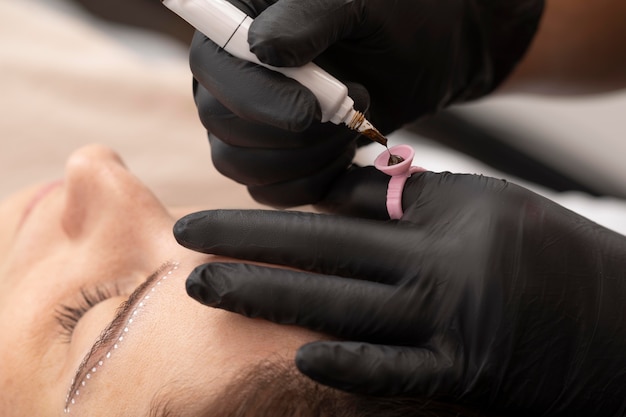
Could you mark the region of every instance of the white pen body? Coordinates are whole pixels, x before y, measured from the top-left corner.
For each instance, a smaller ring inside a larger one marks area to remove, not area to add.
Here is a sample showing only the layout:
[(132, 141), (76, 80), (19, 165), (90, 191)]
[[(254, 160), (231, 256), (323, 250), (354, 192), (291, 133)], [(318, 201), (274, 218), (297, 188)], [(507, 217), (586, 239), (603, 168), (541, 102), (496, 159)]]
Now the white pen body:
[(253, 19), (248, 16), (226, 0), (162, 0), (163, 4), (176, 13), (218, 45), (235, 57), (261, 65), (274, 71), (279, 72), (297, 81), (310, 90), (317, 97), (322, 113), (321, 122), (329, 121), (336, 124), (349, 122), (350, 116), (353, 112), (354, 101), (348, 96), (348, 91), (346, 86), (314, 63), (309, 63), (300, 67), (275, 67), (262, 63), (250, 50), (248, 42), (248, 31)]

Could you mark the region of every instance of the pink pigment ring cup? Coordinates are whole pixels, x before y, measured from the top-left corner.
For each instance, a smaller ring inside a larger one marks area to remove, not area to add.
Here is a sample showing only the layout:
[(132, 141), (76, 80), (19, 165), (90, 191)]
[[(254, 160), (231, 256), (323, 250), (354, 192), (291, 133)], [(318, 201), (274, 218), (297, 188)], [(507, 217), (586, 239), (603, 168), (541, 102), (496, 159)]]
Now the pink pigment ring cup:
[[(387, 194), (387, 209), (391, 219), (399, 219), (403, 216), (402, 201), (402, 197), (404, 186), (406, 181), (413, 173), (426, 171), (421, 167), (411, 165), (414, 157), (414, 151), (409, 145), (396, 145), (384, 151), (375, 159), (374, 164), (377, 169), (391, 177), (388, 187)], [(402, 157), (405, 160), (395, 165), (387, 165), (390, 157), (389, 153)]]

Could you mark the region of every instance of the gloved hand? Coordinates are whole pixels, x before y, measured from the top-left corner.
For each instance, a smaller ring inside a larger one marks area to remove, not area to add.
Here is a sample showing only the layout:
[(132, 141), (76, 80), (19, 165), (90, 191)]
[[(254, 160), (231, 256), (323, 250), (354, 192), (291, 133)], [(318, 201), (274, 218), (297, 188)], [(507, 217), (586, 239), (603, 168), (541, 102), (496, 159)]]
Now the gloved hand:
[[(202, 303), (249, 316), (303, 326), (335, 336), (340, 340), (312, 342), (299, 348), (296, 361), (298, 368), (316, 381), (344, 390), (375, 395), (408, 395), (449, 400), (508, 415), (539, 416), (623, 416), (626, 409), (626, 238), (519, 186), (489, 177), (426, 172), (412, 175), (403, 194), (404, 216), (398, 221), (292, 212), (260, 211), (206, 211), (186, 216), (175, 225), (175, 236), (183, 246), (199, 251), (298, 268), (305, 271), (283, 270), (244, 264), (215, 263), (197, 267), (187, 280), (188, 293)], [(366, 209), (357, 201), (368, 193), (358, 171), (351, 180), (343, 181), (334, 206), (338, 211), (378, 218), (383, 210), (370, 201)], [(371, 182), (370, 198), (384, 207), (386, 176), (364, 169)], [(358, 202), (341, 205), (338, 200), (340, 195)]]
[[(229, 0), (235, 5), (254, 18), (249, 34), (250, 49), (263, 62), (276, 66), (299, 66), (313, 60), (348, 85), (360, 111), (369, 109), (368, 118), (382, 133), (388, 133), (425, 114), (434, 112), (449, 105), (481, 97), (496, 88), (522, 57), (536, 30), (543, 8), (544, 0), (394, 0), (345, 1), (341, 0), (276, 0)], [(333, 180), (347, 167), (354, 151), (356, 136), (343, 127), (315, 122), (320, 109), (313, 94), (297, 82), (267, 69), (232, 57), (200, 34), (196, 34), (190, 51), (190, 65), (195, 78), (194, 95), (201, 119), (210, 134), (213, 161), (218, 170), (229, 177), (248, 186), (253, 197), (263, 203), (281, 207), (317, 202), (324, 196)], [(308, 164), (292, 171), (294, 154), (307, 156)], [(297, 197), (285, 199), (293, 192)]]
[[(237, 117), (206, 90), (194, 82), (195, 98), (199, 108), (202, 122), (209, 132), (212, 161), (218, 171), (229, 178), (247, 186), (248, 192), (257, 202), (278, 208), (284, 208), (315, 203), (321, 200), (332, 184), (351, 164), (355, 154), (360, 135), (346, 127), (310, 120), (306, 131), (295, 132)], [(278, 88), (275, 84), (262, 82), (254, 77), (243, 77), (238, 83), (247, 93), (240, 92), (234, 85), (228, 88), (236, 98), (254, 92), (267, 97), (267, 106), (257, 106), (258, 110), (277, 111), (283, 115), (293, 109), (280, 110), (280, 99), (272, 99), (270, 93), (263, 91), (266, 86), (269, 90)], [(370, 99), (364, 89), (358, 85), (348, 84), (351, 97), (355, 100), (355, 108), (365, 112)], [(237, 65), (251, 66), (250, 71), (261, 71), (262, 67), (242, 62), (232, 62)], [(262, 87), (253, 87), (253, 83), (259, 83)], [(196, 35), (194, 44), (199, 40)], [(255, 80), (247, 83), (243, 80)], [(256, 106), (255, 101), (249, 103)]]

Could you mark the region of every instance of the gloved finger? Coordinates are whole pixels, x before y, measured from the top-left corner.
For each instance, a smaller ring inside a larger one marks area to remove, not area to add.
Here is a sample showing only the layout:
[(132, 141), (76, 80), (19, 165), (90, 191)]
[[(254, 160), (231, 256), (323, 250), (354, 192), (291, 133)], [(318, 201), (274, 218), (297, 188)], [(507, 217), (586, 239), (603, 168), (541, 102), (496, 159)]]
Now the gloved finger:
[(373, 342), (404, 343), (426, 340), (432, 333), (432, 325), (428, 322), (420, 323), (419, 316), (414, 310), (418, 308), (414, 300), (402, 296), (395, 287), (378, 283), (326, 275), (238, 263), (211, 263), (196, 267), (187, 278), (186, 285), (187, 293), (202, 304), (223, 309), (253, 318), (259, 317), (281, 324), (293, 324), (339, 337)]
[(258, 186), (256, 185), (248, 185), (248, 192), (254, 200), (260, 203), (271, 207), (284, 209), (294, 207), (310, 204), (314, 204), (322, 200), (335, 181), (347, 168), (350, 164), (354, 154), (354, 146), (346, 149), (343, 154), (327, 165), (302, 177)]
[(307, 128), (320, 112), (318, 103), (312, 92), (295, 80), (256, 64), (236, 58), (224, 51), (198, 31), (194, 36), (190, 50), (190, 67), (195, 78), (221, 103), (236, 115), (244, 119), (266, 124), (290, 131), (301, 131)]
[(296, 356), (296, 365), (301, 372), (320, 383), (346, 391), (367, 395), (383, 396), (390, 395), (414, 394), (428, 396), (445, 393), (448, 388), (445, 383), (455, 379), (450, 377), (455, 371), (454, 362), (452, 358), (437, 351), (426, 348), (378, 345), (356, 342), (321, 341), (306, 344), (299, 349)]
[[(349, 166), (356, 152), (355, 134), (349, 132), (334, 130), (339, 133), (323, 139), (316, 143), (311, 143), (309, 147), (290, 149), (273, 149), (243, 148), (228, 145), (212, 134), (210, 135), (211, 153), (213, 164), (220, 173), (238, 182), (251, 186), (260, 186), (293, 180), (309, 176), (313, 176), (326, 170), (330, 171), (336, 176)], [(310, 155), (320, 155), (316, 159)]]
[[(304, 147), (312, 147), (311, 152), (315, 152), (319, 143), (328, 141), (335, 144), (335, 147), (341, 147), (347, 142), (357, 139), (358, 133), (350, 130), (344, 125), (337, 125), (330, 123), (312, 122), (309, 128), (301, 132), (291, 132), (263, 123), (245, 120), (237, 116), (216, 99), (206, 88), (194, 80), (194, 96), (201, 121), (205, 128), (227, 144), (240, 148), (289, 149)], [(354, 108), (366, 114), (369, 107), (369, 94), (363, 85), (348, 82), (346, 85), (350, 96), (354, 101)], [(326, 155), (310, 153), (310, 157), (324, 159)], [(332, 147), (329, 143), (326, 147)]]
[(195, 79), (193, 79), (193, 93), (200, 120), (207, 131), (217, 137), (226, 144), (243, 148), (276, 149), (287, 149), (304, 147), (311, 143), (311, 138), (306, 134), (307, 130), (300, 132), (292, 132), (260, 122), (245, 120), (235, 114), (221, 103), (202, 85)]
[(265, 210), (210, 210), (190, 214), (178, 220), (174, 227), (174, 236), (180, 244), (192, 250), (249, 260), (284, 265), (311, 271), (373, 280), (383, 282), (395, 282), (406, 274), (409, 262), (414, 264), (417, 248), (407, 248), (406, 242), (412, 242), (416, 245), (425, 238), (420, 231), (401, 226), (394, 222), (383, 222), (364, 219), (316, 214), (312, 213)]
[[(207, 131), (217, 137), (226, 144), (244, 149), (248, 148), (269, 149), (291, 149), (309, 146), (321, 137), (326, 138), (324, 134), (313, 136), (309, 133), (311, 128), (300, 132), (291, 132), (268, 124), (243, 119), (224, 106), (203, 86), (194, 79), (194, 97), (200, 120)], [(323, 124), (328, 129), (337, 126), (330, 124)]]
[(485, 176), (470, 174), (453, 174), (449, 172), (435, 173), (427, 171), (413, 174), (406, 182), (403, 193), (403, 202), (404, 214), (403, 219), (410, 218), (412, 223), (416, 226), (428, 225), (438, 221), (445, 211), (447, 217), (460, 219), (467, 218), (471, 212), (483, 212), (485, 216), (489, 208), (503, 205), (510, 206), (512, 211), (517, 203), (512, 198), (515, 194), (510, 189), (516, 187), (505, 180), (497, 181)]
[(328, 0), (310, 0), (306, 2), (299, 0), (281, 0), (273, 4), (256, 17), (250, 28), (248, 39), (251, 51), (257, 55), (261, 62), (276, 66), (285, 66), (290, 67), (303, 65), (311, 61), (336, 42), (352, 34), (361, 24), (364, 19), (364, 7), (361, 2)]
[(390, 220), (386, 205), (386, 195), (390, 177), (371, 166), (361, 167), (352, 164), (351, 168), (335, 179), (322, 200), (315, 204), (315, 208), (323, 212), (358, 217), (381, 220)]

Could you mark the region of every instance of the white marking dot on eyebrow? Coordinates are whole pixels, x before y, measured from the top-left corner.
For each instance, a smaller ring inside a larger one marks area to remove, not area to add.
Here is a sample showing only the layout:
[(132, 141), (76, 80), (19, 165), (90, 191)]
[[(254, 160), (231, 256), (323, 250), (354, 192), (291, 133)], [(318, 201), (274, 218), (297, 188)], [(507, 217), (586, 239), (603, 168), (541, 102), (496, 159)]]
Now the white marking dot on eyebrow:
[[(65, 414), (69, 414), (71, 409), (70, 405), (75, 405), (76, 401), (76, 397), (80, 396), (80, 392), (77, 388), (73, 394), (70, 387), (66, 396), (66, 403), (63, 411)], [(173, 271), (178, 269), (178, 263), (175, 263), (167, 274), (163, 276), (154, 284), (150, 291), (155, 292), (155, 287), (161, 285), (161, 281), (166, 279), (168, 275), (171, 275)], [(85, 387), (86, 385), (86, 380), (90, 380), (93, 373), (97, 372), (97, 367), (92, 367), (91, 373), (87, 373), (84, 379), (81, 381), (80, 386)], [(131, 312), (131, 317), (137, 316), (138, 312), (146, 305), (143, 301)], [(108, 359), (112, 356), (112, 351), (108, 351), (102, 359), (98, 361), (97, 366), (101, 367), (104, 363), (104, 359)], [(129, 325), (133, 323), (133, 319), (129, 318), (126, 326), (122, 332), (127, 333), (129, 330)], [(117, 343), (113, 345), (113, 349), (118, 349), (119, 345)], [(150, 295), (144, 296), (144, 300), (150, 300)], [(119, 342), (123, 341), (124, 337), (120, 336), (117, 341)], [(75, 382), (73, 378), (70, 385), (73, 386)]]

